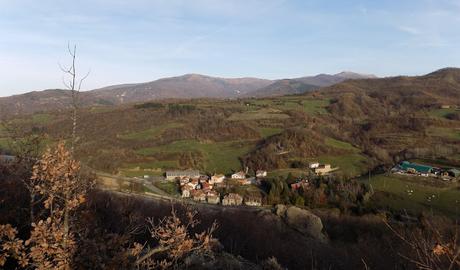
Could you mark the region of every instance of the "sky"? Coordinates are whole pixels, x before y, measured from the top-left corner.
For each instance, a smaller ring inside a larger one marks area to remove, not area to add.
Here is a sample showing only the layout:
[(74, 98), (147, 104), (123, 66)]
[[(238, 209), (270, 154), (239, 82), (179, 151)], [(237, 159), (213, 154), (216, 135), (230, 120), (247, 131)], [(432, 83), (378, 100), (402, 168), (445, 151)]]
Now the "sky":
[(383, 0), (379, 1), (339, 0), (221, 0), (133, 0), (129, 1), (113, 0), (82, 0), (78, 1), (44, 0), (0, 0), (0, 97), (36, 90), (63, 88), (63, 74), (58, 65), (67, 65), (70, 60), (67, 50), (68, 43), (77, 45), (77, 73), (82, 77), (90, 70), (90, 76), (84, 81), (82, 89), (86, 90), (115, 84), (152, 81), (159, 78), (194, 73), (223, 77), (257, 77), (270, 79), (291, 78), (322, 73), (334, 74), (345, 70), (384, 76), (425, 74), (443, 67), (459, 67), (460, 61), (460, 0)]

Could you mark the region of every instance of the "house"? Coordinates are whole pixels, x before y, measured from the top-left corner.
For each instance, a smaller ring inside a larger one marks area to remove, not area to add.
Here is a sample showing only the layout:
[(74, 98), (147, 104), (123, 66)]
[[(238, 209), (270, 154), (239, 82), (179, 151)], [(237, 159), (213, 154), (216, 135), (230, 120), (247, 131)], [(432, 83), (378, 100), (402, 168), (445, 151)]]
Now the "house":
[(320, 165), (314, 169), (314, 172), (318, 175), (325, 175), (333, 171), (335, 169), (333, 168), (332, 168), (330, 164), (322, 164)]
[(200, 174), (198, 170), (175, 170), (173, 171), (166, 171), (166, 180), (174, 180), (177, 178), (187, 177), (190, 178), (199, 178), (200, 176)]
[(201, 190), (192, 190), (190, 193), (192, 198), (193, 198), (194, 202), (195, 201), (203, 202), (206, 201), (206, 194)]
[(214, 174), (216, 175), (212, 175), (209, 181), (210, 184), (220, 183), (224, 182), (225, 178), (225, 175), (221, 174)]
[(220, 202), (220, 198), (219, 193), (218, 193), (214, 191), (209, 191), (206, 195), (206, 199), (208, 203), (213, 204), (218, 204)]
[(433, 169), (435, 169), (431, 166), (414, 163), (413, 163), (406, 161), (402, 161), (398, 166), (399, 168), (407, 173), (416, 174), (427, 175), (433, 173)]
[(449, 176), (453, 177), (457, 178), (455, 177), (460, 177), (460, 170), (454, 168), (449, 170), (446, 172), (450, 175)]
[(189, 198), (191, 194), (191, 192), (189, 191), (193, 190), (190, 186), (186, 185), (184, 185), (181, 189), (183, 199), (184, 198)]
[(320, 165), (320, 163), (318, 162), (312, 162), (310, 163), (309, 164), (309, 168), (311, 169), (315, 169), (319, 167)]
[(262, 198), (259, 196), (249, 196), (244, 199), (244, 204), (248, 206), (261, 206), (262, 204)]
[(293, 190), (294, 191), (299, 189), (302, 188), (305, 190), (309, 188), (310, 186), (310, 184), (308, 180), (301, 180), (295, 183), (291, 184), (291, 190)]
[(201, 188), (204, 192), (212, 190), (213, 186), (207, 182), (201, 182), (200, 185), (201, 183)]
[(181, 186), (185, 185), (190, 182), (190, 178), (186, 177), (181, 177), (179, 180), (179, 182)]
[(257, 170), (256, 173), (256, 177), (259, 178), (263, 178), (267, 176), (267, 171), (261, 170)]
[(240, 172), (237, 172), (231, 175), (231, 178), (234, 179), (244, 179), (246, 178), (246, 174), (242, 171), (238, 171)]
[(199, 178), (200, 182), (206, 182), (210, 180), (208, 179), (210, 179), (208, 175), (201, 175)]
[(186, 185), (191, 187), (193, 189), (197, 189), (199, 183), (197, 179), (192, 179), (192, 181), (188, 182)]
[(237, 205), (241, 205), (243, 201), (243, 198), (238, 194), (234, 193), (230, 193), (226, 195), (222, 201), (222, 205), (226, 206)]

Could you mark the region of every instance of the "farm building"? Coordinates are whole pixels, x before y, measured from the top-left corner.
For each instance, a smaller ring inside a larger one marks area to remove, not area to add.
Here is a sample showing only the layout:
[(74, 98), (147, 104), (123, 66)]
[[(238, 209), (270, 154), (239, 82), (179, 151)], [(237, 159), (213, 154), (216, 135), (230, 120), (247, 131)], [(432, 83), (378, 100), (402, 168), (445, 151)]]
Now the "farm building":
[(409, 161), (404, 161), (399, 164), (399, 168), (409, 173), (418, 174), (428, 174), (433, 173), (433, 171), (434, 167), (431, 166), (414, 163), (408, 162)]
[(179, 171), (181, 170), (176, 170), (174, 171), (166, 171), (166, 180), (174, 180), (177, 178), (181, 178), (185, 177), (192, 178), (199, 178), (200, 176), (200, 174), (198, 170), (187, 170)]
[(330, 164), (322, 164), (320, 165), (314, 169), (314, 172), (318, 175), (325, 175), (335, 170), (336, 169), (332, 168)]
[(451, 169), (447, 171), (449, 175), (449, 176), (454, 177), (460, 177), (460, 170), (456, 169)]

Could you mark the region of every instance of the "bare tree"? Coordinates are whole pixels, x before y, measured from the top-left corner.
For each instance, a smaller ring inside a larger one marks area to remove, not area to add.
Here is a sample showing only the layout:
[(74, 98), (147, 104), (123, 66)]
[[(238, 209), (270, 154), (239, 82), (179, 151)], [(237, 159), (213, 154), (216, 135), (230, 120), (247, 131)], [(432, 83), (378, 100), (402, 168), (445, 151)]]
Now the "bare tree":
[(414, 265), (417, 269), (424, 270), (451, 270), (460, 268), (460, 246), (459, 227), (457, 223), (450, 225), (445, 222), (436, 223), (432, 220), (423, 219), (420, 228), (414, 228), (398, 229), (391, 225), (387, 221), (383, 221), (387, 226), (409, 249), (405, 252), (399, 253), (400, 256)]
[[(69, 67), (65, 67), (60, 64), (60, 67), (64, 74), (63, 82), (67, 89), (71, 90), (72, 106), (72, 128), (71, 139), (72, 137), (71, 146), (71, 152), (73, 155), (77, 139), (76, 135), (78, 118), (79, 100), (79, 95), (83, 81), (89, 76), (90, 72), (89, 70), (83, 77), (79, 78), (77, 77), (76, 60), (77, 51), (77, 47), (75, 44), (72, 48), (68, 43), (68, 52), (71, 58), (71, 63)], [(64, 77), (67, 75), (67, 79)]]

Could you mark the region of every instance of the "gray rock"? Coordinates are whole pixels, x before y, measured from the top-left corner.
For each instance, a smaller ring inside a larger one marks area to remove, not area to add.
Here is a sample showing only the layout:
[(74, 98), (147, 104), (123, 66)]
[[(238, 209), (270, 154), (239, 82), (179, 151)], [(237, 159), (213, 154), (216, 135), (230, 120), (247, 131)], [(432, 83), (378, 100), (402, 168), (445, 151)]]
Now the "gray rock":
[(286, 224), (293, 229), (298, 231), (304, 235), (315, 239), (323, 242), (327, 242), (327, 237), (322, 233), (323, 225), (321, 219), (308, 210), (293, 206), (277, 205), (275, 208), (275, 214), (283, 219)]

